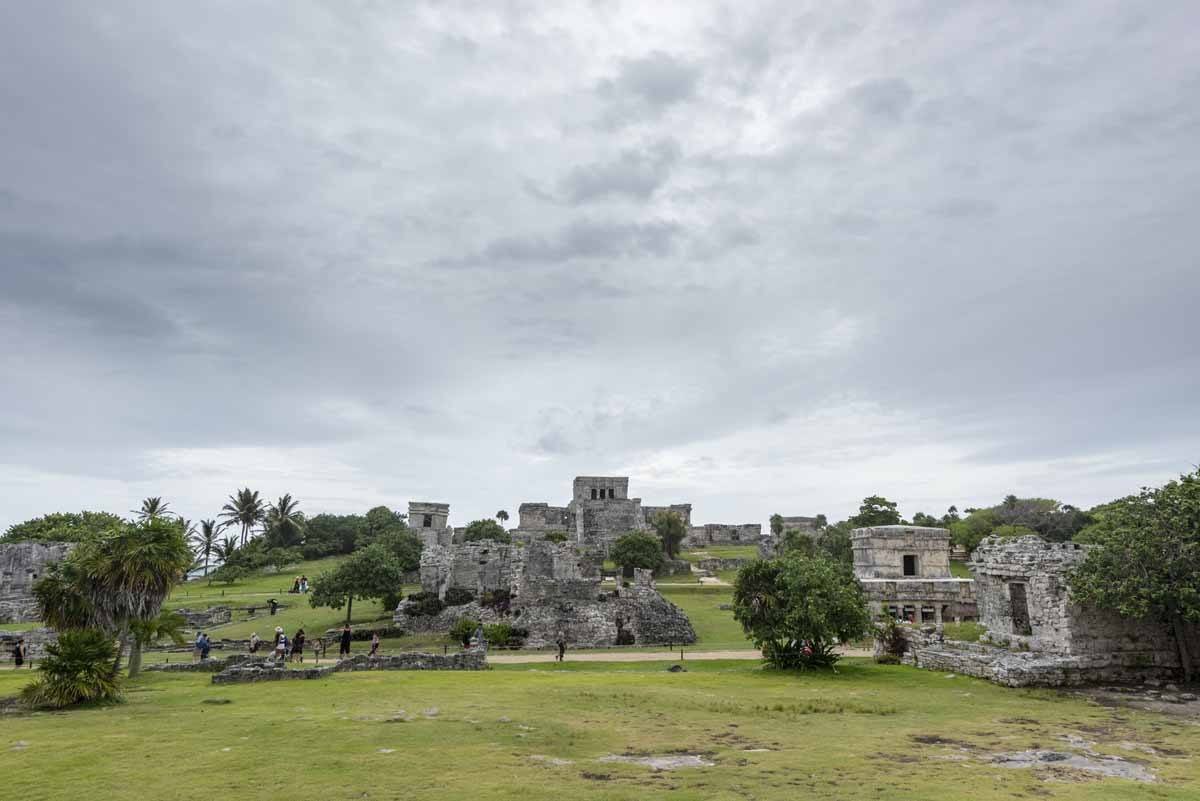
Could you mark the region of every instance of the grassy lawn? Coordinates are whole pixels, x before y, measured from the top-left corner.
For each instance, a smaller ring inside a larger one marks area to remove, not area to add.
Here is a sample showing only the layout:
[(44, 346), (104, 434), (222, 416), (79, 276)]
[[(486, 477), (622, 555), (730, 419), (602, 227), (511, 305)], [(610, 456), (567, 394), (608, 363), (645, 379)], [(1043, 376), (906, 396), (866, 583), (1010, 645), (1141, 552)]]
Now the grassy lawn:
[(974, 578), (967, 566), (967, 563), (962, 561), (950, 561), (950, 571), (952, 576), (958, 578)]
[(753, 545), (715, 545), (700, 549), (680, 552), (680, 558), (693, 562), (697, 562), (703, 559), (716, 558), (727, 558), (755, 559), (759, 558), (757, 546)]
[(746, 640), (740, 626), (733, 618), (732, 611), (719, 609), (720, 605), (732, 603), (732, 587), (696, 585), (695, 586), (661, 587), (660, 591), (663, 596), (680, 607), (690, 619), (699, 639), (693, 648), (707, 650), (719, 650), (752, 648), (753, 644)]
[[(401, 672), (342, 674), (320, 680), (214, 687), (205, 675), (147, 675), (129, 688), (125, 705), (4, 719), (0, 732), (6, 792), (13, 798), (187, 799), (292, 797), (323, 799), (788, 799), (1068, 799), (1194, 799), (1200, 797), (1200, 777), (1191, 756), (1200, 748), (1200, 728), (1189, 722), (1134, 710), (1104, 707), (1054, 692), (1009, 690), (966, 678), (848, 659), (838, 674), (778, 674), (742, 662), (687, 663), (688, 673), (666, 673), (667, 663), (505, 666), (481, 673)], [(991, 763), (992, 754), (1036, 747), (1077, 752), (1084, 747), (1138, 761), (1158, 776), (1152, 785), (1065, 770), (1003, 768)], [(658, 772), (639, 765), (597, 761), (610, 754), (657, 755), (673, 753), (703, 754), (714, 765)], [(0, 670), (0, 695), (12, 694), (27, 677)]]

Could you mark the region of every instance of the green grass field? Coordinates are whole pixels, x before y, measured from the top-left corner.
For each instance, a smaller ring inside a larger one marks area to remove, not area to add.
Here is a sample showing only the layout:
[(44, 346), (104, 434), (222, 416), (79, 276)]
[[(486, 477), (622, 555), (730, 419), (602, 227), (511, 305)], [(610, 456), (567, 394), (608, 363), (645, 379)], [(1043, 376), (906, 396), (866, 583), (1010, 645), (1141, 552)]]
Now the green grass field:
[[(1200, 798), (1200, 775), (1191, 756), (1200, 748), (1200, 728), (1192, 722), (1126, 709), (1104, 707), (1054, 692), (1002, 689), (983, 681), (849, 659), (838, 674), (783, 674), (763, 670), (753, 663), (685, 663), (689, 672), (669, 674), (666, 663), (514, 665), (477, 673), (399, 672), (340, 674), (319, 680), (215, 687), (206, 675), (147, 675), (130, 686), (124, 705), (2, 719), (0, 749), (6, 794), (15, 799), (184, 799), (295, 797), (318, 799), (814, 799), (1076, 799), (1103, 800)], [(1155, 773), (1157, 781), (1147, 784), (1054, 768), (1016, 769), (992, 765), (992, 755), (1028, 748), (1094, 752), (1134, 760)], [(701, 754), (714, 765), (669, 771), (599, 760), (608, 755), (659, 755)], [(27, 677), (6, 669), (0, 672), (0, 695), (14, 694)]]

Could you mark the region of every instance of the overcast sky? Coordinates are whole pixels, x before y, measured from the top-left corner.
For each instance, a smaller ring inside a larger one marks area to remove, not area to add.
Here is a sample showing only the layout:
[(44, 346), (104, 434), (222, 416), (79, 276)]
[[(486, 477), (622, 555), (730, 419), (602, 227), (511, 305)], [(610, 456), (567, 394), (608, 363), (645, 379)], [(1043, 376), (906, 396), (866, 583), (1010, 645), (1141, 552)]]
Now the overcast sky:
[(124, 513), (156, 494), (189, 518), (211, 517), (238, 486), (299, 496), (303, 511), (356, 511), (418, 499), (447, 501), (458, 524), (530, 501), (566, 502), (576, 474), (623, 474), (646, 503), (692, 502), (697, 522), (765, 522), (770, 513), (849, 515), (865, 494), (884, 493), (911, 513), (994, 503), (1007, 493), (1048, 495), (1086, 507), (1170, 478), (1200, 462), (1200, 5), (1183, 2), (829, 2), (354, 3), (7, 2), (0, 10), (0, 528), (43, 512), (90, 508)]

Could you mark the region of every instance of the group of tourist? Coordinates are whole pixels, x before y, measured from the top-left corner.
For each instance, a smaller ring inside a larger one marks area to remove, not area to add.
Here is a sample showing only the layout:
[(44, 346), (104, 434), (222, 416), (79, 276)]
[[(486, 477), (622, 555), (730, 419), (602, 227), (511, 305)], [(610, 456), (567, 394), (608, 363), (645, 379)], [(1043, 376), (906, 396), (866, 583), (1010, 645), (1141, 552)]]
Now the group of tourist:
[(309, 582), (306, 575), (301, 575), (294, 578), (293, 586), (289, 592), (289, 593), (298, 594), (306, 594), (309, 590)]
[(207, 634), (201, 631), (199, 631), (194, 642), (193, 655), (193, 661), (200, 661), (208, 659), (211, 649), (211, 643)]

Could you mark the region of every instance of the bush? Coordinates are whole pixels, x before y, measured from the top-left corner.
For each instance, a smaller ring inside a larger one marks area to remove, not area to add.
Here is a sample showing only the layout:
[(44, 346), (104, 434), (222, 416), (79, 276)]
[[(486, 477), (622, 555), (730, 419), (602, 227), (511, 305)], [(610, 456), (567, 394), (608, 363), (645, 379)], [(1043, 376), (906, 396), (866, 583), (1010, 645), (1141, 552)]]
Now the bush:
[(893, 665), (897, 665), (901, 663), (900, 657), (889, 653), (883, 653), (876, 656), (874, 661), (878, 664)]
[(210, 574), (209, 580), (231, 585), (247, 576), (249, 571), (243, 567), (235, 564), (223, 564)]
[(460, 642), (463, 648), (468, 648), (470, 645), (470, 641), (479, 625), (479, 621), (468, 617), (462, 617), (457, 620), (451, 628), (449, 632), (450, 637)]
[(543, 536), (543, 540), (555, 543), (562, 543), (568, 541), (568, 534), (564, 531), (548, 531)]
[(484, 636), (489, 644), (498, 647), (520, 647), (528, 635), (528, 630), (516, 628), (507, 623), (502, 623), (484, 626)]
[(978, 642), (986, 631), (986, 627), (979, 623), (975, 622), (963, 622), (961, 623), (948, 623), (943, 625), (943, 634), (946, 639), (967, 642)]
[[(889, 664), (898, 663), (907, 646), (902, 626), (895, 618), (885, 615), (880, 618), (874, 633), (876, 642), (880, 645), (881, 654), (876, 658), (876, 662)], [(884, 658), (889, 658), (895, 661), (888, 661)]]
[(114, 639), (108, 634), (96, 628), (61, 632), (56, 643), (48, 644), (40, 666), (42, 674), (38, 681), (22, 689), (22, 698), (32, 706), (62, 708), (86, 702), (114, 701), (120, 699), (120, 678), (115, 666), (117, 651)]
[[(372, 639), (373, 634), (378, 633), (381, 639), (402, 637), (406, 634), (405, 629), (395, 626), (388, 626), (380, 628), (358, 628), (352, 629), (351, 638), (354, 641), (368, 641)], [(340, 634), (330, 636), (340, 636)]]
[(511, 543), (511, 536), (502, 526), (492, 519), (472, 521), (466, 528), (463, 539), (464, 542), (469, 542), (485, 540), (490, 540), (501, 543)]
[(662, 565), (664, 558), (662, 544), (658, 537), (648, 533), (638, 532), (631, 532), (619, 538), (612, 546), (609, 557), (615, 564), (626, 570), (637, 568), (656, 570)]
[(472, 602), (475, 598), (474, 594), (467, 590), (460, 588), (449, 588), (444, 595), (444, 606), (460, 606)]
[(439, 614), (446, 606), (438, 597), (436, 593), (426, 592), (420, 592), (408, 595), (410, 604), (407, 609), (408, 615), (423, 616), (431, 616)]

